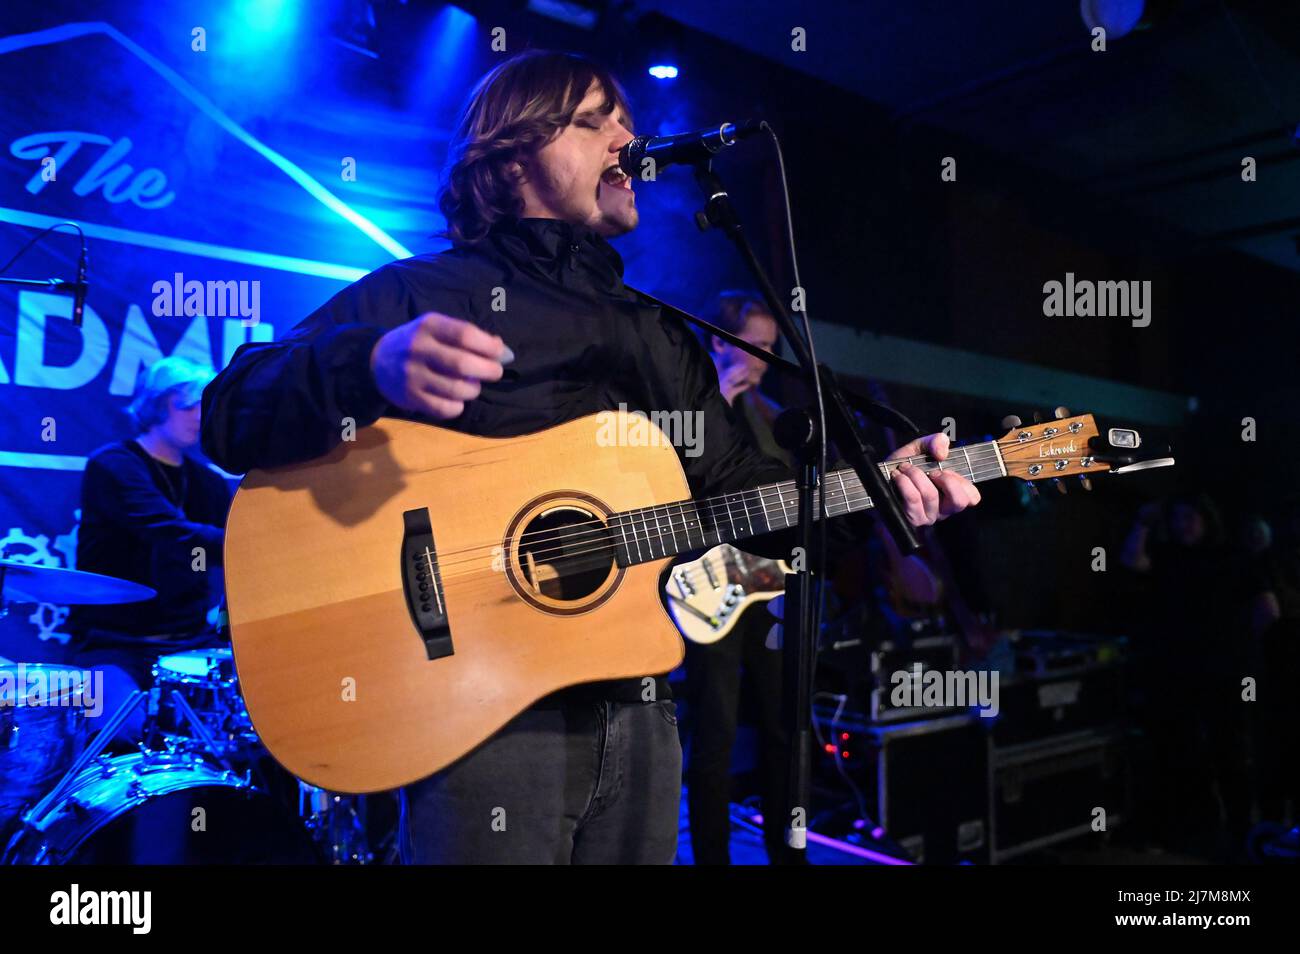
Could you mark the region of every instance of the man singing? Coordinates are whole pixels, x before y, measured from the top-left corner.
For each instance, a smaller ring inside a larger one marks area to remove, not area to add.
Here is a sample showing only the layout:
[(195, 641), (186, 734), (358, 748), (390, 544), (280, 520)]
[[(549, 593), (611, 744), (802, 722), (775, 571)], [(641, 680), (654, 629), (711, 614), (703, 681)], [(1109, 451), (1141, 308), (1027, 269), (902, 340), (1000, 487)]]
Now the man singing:
[[(363, 427), (385, 414), (406, 414), (474, 435), (500, 437), (529, 433), (622, 405), (639, 410), (700, 412), (703, 423), (702, 454), (680, 457), (694, 496), (732, 492), (791, 477), (787, 467), (761, 454), (738, 433), (706, 353), (680, 321), (648, 303), (623, 283), (621, 257), (606, 240), (634, 229), (639, 220), (632, 184), (618, 169), (618, 152), (634, 135), (626, 97), (615, 79), (598, 65), (569, 54), (530, 50), (499, 65), (476, 86), (459, 124), (440, 201), (452, 249), (388, 264), (338, 294), (279, 343), (244, 345), (203, 395), (203, 448), (230, 472), (298, 462), (324, 454), (341, 441), (346, 418)], [(543, 699), (453, 765), (403, 790), (402, 858), (413, 863), (672, 863), (679, 821), (681, 755), (674, 706), (660, 677), (648, 702), (640, 679), (577, 686)], [(909, 520), (926, 525), (978, 502), (974, 486), (953, 472), (927, 474), (905, 465), (895, 480)], [(946, 457), (947, 440), (932, 434), (898, 451)]]

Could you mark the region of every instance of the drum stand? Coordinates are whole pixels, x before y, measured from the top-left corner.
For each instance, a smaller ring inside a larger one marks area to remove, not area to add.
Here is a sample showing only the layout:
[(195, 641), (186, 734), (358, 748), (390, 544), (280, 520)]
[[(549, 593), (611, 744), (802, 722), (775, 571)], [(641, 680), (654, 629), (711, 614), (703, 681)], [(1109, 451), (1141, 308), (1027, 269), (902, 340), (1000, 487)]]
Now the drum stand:
[[(89, 763), (98, 757), (116, 735), (118, 730), (150, 694), (151, 690), (137, 689), (131, 695), (96, 733), (93, 739), (49, 792), (21, 817), (19, 826), (9, 841), (4, 854), (5, 858), (24, 834), (33, 829), (40, 829), (46, 815), (57, 806), (62, 796)], [(230, 775), (237, 774), (224, 753), (183, 697), (173, 690), (173, 701), (203, 742), (204, 750), (217, 760)], [(174, 757), (175, 753), (151, 748), (146, 742), (141, 744), (142, 753), (155, 755), (161, 758)]]
[(337, 865), (350, 864), (365, 865), (374, 862), (374, 853), (369, 844), (365, 796), (350, 796), (331, 792), (310, 785), (299, 780), (299, 815), (311, 836), (322, 850), (328, 854), (329, 863)]

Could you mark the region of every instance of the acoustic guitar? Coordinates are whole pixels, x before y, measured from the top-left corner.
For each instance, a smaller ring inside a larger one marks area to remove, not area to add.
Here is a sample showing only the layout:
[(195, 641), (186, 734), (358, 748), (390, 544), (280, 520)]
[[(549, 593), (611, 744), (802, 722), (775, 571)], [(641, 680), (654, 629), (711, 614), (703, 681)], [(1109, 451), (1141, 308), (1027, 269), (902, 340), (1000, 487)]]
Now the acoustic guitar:
[[(362, 793), (393, 788), (424, 778), (464, 755), (539, 698), (571, 684), (668, 672), (681, 662), (685, 645), (658, 598), (659, 578), (672, 557), (796, 525), (799, 495), (794, 480), (693, 501), (677, 454), (665, 433), (642, 415), (605, 412), (509, 440), (474, 437), (430, 424), (384, 418), (313, 462), (248, 473), (233, 500), (227, 527), (225, 559), (230, 628), (239, 680), (254, 727), (273, 756), (293, 774), (331, 792)], [(999, 440), (952, 448), (946, 462), (910, 457), (917, 467), (954, 470), (975, 482), (1008, 476), (1031, 480), (1111, 470), (1093, 417), (1084, 415), (1011, 430)], [(873, 505), (855, 474), (847, 469), (825, 475), (817, 513), (833, 517)], [(1137, 446), (1135, 431), (1110, 431), (1115, 446)], [(887, 477), (901, 461), (880, 465)]]

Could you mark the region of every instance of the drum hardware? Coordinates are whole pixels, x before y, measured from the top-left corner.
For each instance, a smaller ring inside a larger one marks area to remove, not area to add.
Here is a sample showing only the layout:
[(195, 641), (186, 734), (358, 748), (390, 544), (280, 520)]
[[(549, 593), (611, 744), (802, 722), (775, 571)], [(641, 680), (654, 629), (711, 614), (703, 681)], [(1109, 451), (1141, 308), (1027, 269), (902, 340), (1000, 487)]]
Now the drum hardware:
[(30, 819), (42, 817), (54, 802), (61, 797), (71, 783), (86, 766), (100, 754), (113, 738), (120, 727), (145, 698), (148, 693), (144, 690), (137, 690), (124, 702), (76, 759), (52, 789), (38, 802), (21, 817), (21, 824), (26, 827)]
[[(381, 803), (373, 813), (367, 797), (328, 792), (298, 781), (298, 814), (293, 816), (292, 789), (259, 766), (265, 755), (244, 706), (228, 647), (184, 651), (158, 657), (152, 688), (137, 690), (114, 711), (38, 802), (26, 807), (46, 786), (39, 783), (12, 795), (14, 827), (0, 833), (0, 862), (39, 865), (89, 861), (108, 863), (175, 863), (187, 860), (237, 862), (255, 860), (371, 865), (380, 853), (384, 864), (394, 860), (389, 804)], [(181, 824), (191, 801), (207, 810), (210, 801), (220, 802), (220, 824), (249, 815), (251, 822), (237, 826), (240, 837), (203, 839)], [(116, 756), (104, 750), (142, 704), (146, 705), (145, 730), (136, 752)], [(0, 742), (16, 748), (17, 727), (0, 722)], [(60, 714), (85, 730), (85, 710), (71, 707)], [(156, 838), (156, 829), (177, 826), (174, 838)], [(48, 758), (41, 765), (62, 768)], [(0, 760), (7, 749), (0, 743)]]
[[(233, 772), (233, 767), (227, 756), (228, 748), (234, 746), (220, 743), (214, 738), (198, 715), (178, 690), (172, 690), (170, 694), (170, 702), (179, 711), (186, 722), (200, 738), (198, 748), (209, 754), (225, 768)], [(194, 747), (192, 742), (187, 744), (179, 737), (163, 735), (165, 745), (169, 750)], [(156, 688), (151, 694), (150, 716), (155, 716), (157, 712)]]
[(145, 734), (150, 743), (174, 747), (197, 747), (225, 762), (230, 756), (242, 762), (260, 751), (261, 746), (240, 694), (231, 649), (223, 647), (190, 650), (161, 656), (153, 667), (154, 682)]
[(367, 831), (366, 803), (365, 796), (356, 796), (333, 793), (299, 781), (299, 815), (305, 827), (331, 864), (371, 864), (374, 858)]
[[(45, 798), (40, 813), (33, 809), (6, 848), (3, 861), (22, 864), (121, 863), (310, 863), (317, 860), (317, 853), (290, 813), (247, 777), (218, 767), (196, 752), (144, 752), (101, 758), (64, 783), (60, 799)], [(192, 824), (201, 811), (202, 826)]]

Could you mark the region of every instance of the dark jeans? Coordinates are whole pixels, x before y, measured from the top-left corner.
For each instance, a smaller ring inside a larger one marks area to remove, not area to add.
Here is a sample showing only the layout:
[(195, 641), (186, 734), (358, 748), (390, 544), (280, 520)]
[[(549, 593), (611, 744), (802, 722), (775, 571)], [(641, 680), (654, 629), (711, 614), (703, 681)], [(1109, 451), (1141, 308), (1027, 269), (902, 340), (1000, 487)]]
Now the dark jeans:
[(738, 727), (743, 671), (757, 708), (759, 778), (764, 818), (764, 841), (770, 863), (780, 864), (800, 861), (800, 857), (785, 845), (784, 832), (787, 822), (789, 733), (782, 720), (782, 651), (765, 648), (766, 635), (776, 621), (761, 604), (748, 608), (732, 632), (718, 642), (704, 645), (687, 642), (686, 664), (690, 707), (688, 722), (690, 749), (687, 778), (691, 847), (697, 865), (729, 865), (731, 776), (732, 754)]
[(544, 704), (525, 711), (483, 744), (441, 772), (402, 789), (400, 843), (404, 864), (672, 864), (675, 858), (680, 815), (681, 753), (674, 702), (631, 703), (573, 701)]

